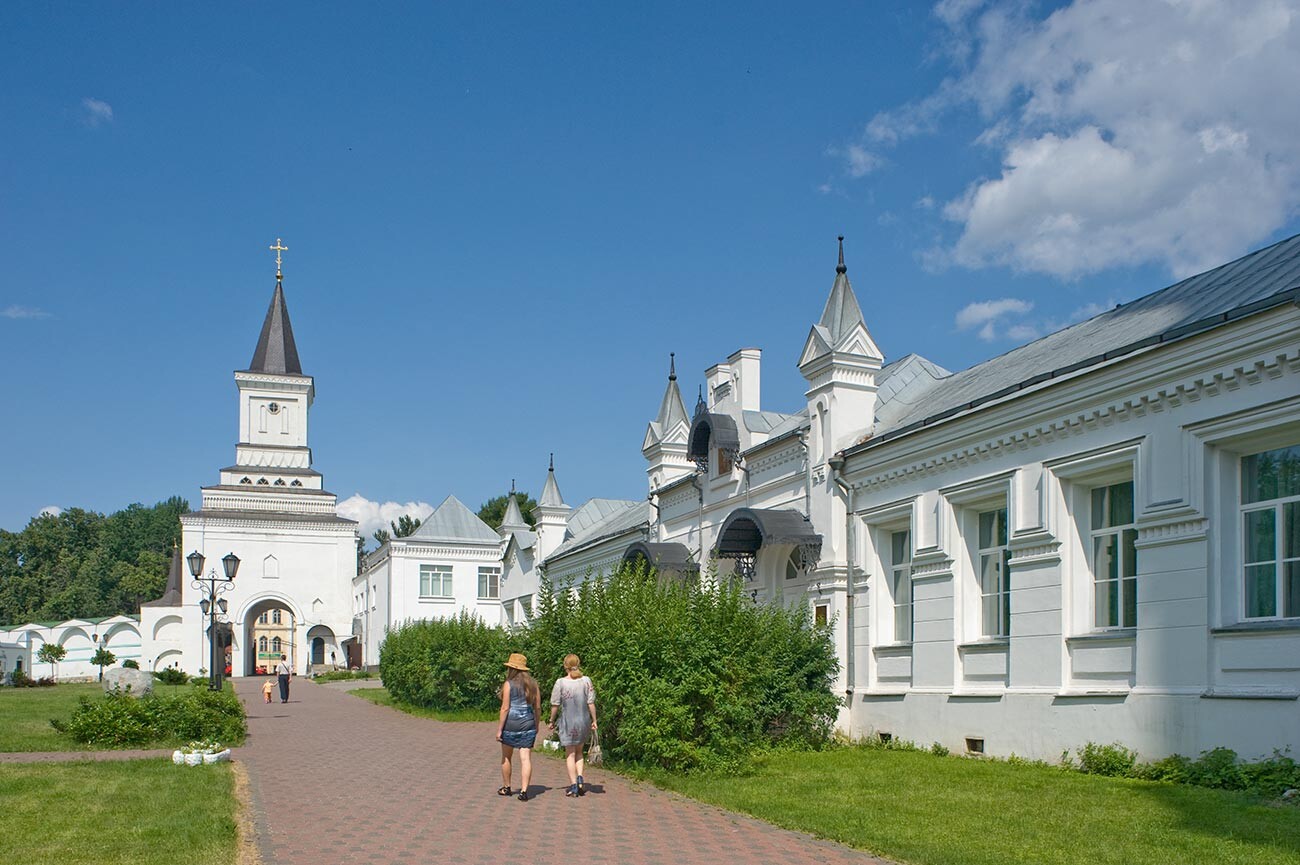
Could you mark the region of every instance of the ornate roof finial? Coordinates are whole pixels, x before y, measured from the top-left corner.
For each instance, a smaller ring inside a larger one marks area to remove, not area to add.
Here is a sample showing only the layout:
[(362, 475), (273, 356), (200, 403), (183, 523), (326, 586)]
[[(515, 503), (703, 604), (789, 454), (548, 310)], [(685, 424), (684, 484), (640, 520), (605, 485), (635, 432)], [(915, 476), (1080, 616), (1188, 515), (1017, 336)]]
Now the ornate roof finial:
[(288, 251), (288, 247), (283, 247), (281, 238), (277, 238), (276, 245), (268, 247), (269, 249), (276, 252), (276, 259), (277, 271), (276, 276), (277, 282), (282, 281), (282, 263), (281, 252)]
[(838, 264), (836, 268), (837, 274), (846, 274), (847, 270), (844, 260), (844, 254), (843, 245), (844, 235), (838, 236), (839, 248)]
[(512, 478), (510, 495), (516, 495), (516, 487), (515, 480), (516, 479)]
[(676, 381), (675, 364), (675, 352), (670, 352), (670, 366), (669, 381)]
[(548, 471), (553, 472), (554, 470), (554, 456), (552, 451), (550, 457)]

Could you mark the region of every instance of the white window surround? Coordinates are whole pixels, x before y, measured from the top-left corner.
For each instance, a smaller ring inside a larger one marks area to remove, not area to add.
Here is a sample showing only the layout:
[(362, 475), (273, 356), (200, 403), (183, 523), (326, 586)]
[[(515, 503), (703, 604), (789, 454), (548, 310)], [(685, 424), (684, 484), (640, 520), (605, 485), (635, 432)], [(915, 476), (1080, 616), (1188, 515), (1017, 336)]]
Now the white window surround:
[(419, 569), (419, 598), (424, 599), (451, 599), (453, 595), (452, 565), (420, 564)]
[[(1118, 637), (1133, 633), (1131, 628), (1098, 628), (1096, 624), (1096, 586), (1093, 560), (1092, 489), (1127, 482), (1133, 483), (1134, 519), (1141, 513), (1143, 497), (1140, 468), (1143, 439), (1131, 439), (1045, 463), (1052, 490), (1049, 496), (1049, 525), (1061, 544), (1061, 565), (1067, 638), (1089, 635), (1110, 635)], [(1141, 552), (1137, 552), (1138, 581), (1140, 594)]]
[(1247, 468), (1261, 465), (1263, 458), (1278, 457), (1294, 465), (1300, 455), (1300, 431), (1296, 432), (1295, 445), (1244, 456), (1239, 460), (1240, 482), (1240, 541), (1243, 554), (1243, 620), (1258, 621), (1300, 618), (1300, 590), (1295, 585), (1295, 572), (1300, 569), (1300, 542), (1294, 536), (1300, 517), (1300, 484), (1293, 482), (1285, 486), (1279, 483), (1271, 490), (1261, 490), (1247, 476)]
[[(1205, 447), (1190, 462), (1199, 482), (1203, 472), (1204, 513), (1210, 524), (1220, 529), (1208, 534), (1210, 571), (1218, 575), (1211, 598), (1210, 623), (1212, 628), (1230, 628), (1241, 625), (1257, 629), (1300, 627), (1300, 617), (1246, 618), (1242, 556), (1242, 521), (1240, 499), (1241, 457), (1296, 444), (1296, 431), (1300, 424), (1300, 396), (1251, 410), (1189, 426), (1188, 430), (1196, 443)], [(1193, 482), (1192, 489), (1196, 492), (1203, 484)]]
[[(911, 634), (904, 640), (897, 639), (895, 628), (895, 600), (893, 590), (893, 564), (892, 557), (893, 534), (902, 531), (909, 532), (909, 565), (916, 546), (914, 512), (916, 499), (909, 499), (884, 505), (858, 514), (863, 530), (857, 534), (866, 542), (862, 551), (863, 566), (873, 597), (881, 600), (871, 603), (870, 642), (874, 649), (905, 648), (911, 646)], [(909, 604), (911, 603), (909, 574)]]
[[(958, 611), (956, 640), (959, 645), (1005, 642), (1009, 638), (1011, 623), (1006, 621), (1002, 634), (987, 633), (984, 624), (984, 593), (981, 579), (980, 514), (1005, 510), (1007, 523), (1005, 527), (1006, 539), (1009, 543), (1012, 530), (1009, 522), (1014, 512), (1012, 494), (1015, 470), (1010, 470), (939, 489), (940, 501), (946, 503), (950, 516), (940, 521), (944, 545), (952, 560), (954, 604)], [(1002, 576), (1008, 586), (1014, 582), (1005, 554), (1002, 558), (1004, 572)]]

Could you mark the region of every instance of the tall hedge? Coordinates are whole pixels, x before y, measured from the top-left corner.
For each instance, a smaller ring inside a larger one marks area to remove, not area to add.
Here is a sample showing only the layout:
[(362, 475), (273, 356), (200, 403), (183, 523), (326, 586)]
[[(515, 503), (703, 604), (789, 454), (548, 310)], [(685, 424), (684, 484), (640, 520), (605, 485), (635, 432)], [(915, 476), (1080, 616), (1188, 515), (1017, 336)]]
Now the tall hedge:
[(658, 580), (644, 572), (623, 570), (607, 580), (589, 580), (575, 593), (543, 586), (535, 617), (527, 633), (528, 654), (545, 692), (561, 671), (563, 655), (577, 652), (596, 687), (603, 743), (609, 755), (623, 762), (682, 770), (733, 765), (754, 751), (777, 743), (814, 748), (828, 739), (839, 704), (831, 689), (838, 667), (828, 628), (815, 626), (806, 604), (791, 608), (754, 602), (740, 587), (708, 578), (697, 584)]
[(520, 640), (498, 627), (491, 627), (466, 610), (455, 618), (408, 622), (388, 633), (380, 648), (380, 676), (389, 693), (396, 699), (415, 705), (445, 710), (470, 709), (494, 710), (500, 706), (500, 686), (504, 679), (504, 662), (511, 651), (520, 651)]

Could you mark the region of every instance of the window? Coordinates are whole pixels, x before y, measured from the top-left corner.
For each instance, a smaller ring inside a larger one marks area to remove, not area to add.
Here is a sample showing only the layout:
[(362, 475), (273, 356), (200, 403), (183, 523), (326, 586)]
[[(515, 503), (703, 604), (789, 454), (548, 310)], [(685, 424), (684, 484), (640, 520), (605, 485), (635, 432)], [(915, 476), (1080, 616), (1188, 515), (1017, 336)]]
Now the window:
[(717, 461), (718, 475), (723, 476), (731, 473), (734, 465), (732, 456), (729, 451), (719, 448), (717, 452)]
[(496, 599), (500, 597), (499, 591), (500, 571), (499, 567), (478, 567), (478, 598), (483, 599)]
[(817, 604), (814, 609), (814, 618), (815, 624), (819, 627), (825, 627), (828, 623), (828, 605), (824, 604)]
[(277, 653), (282, 653), (282, 641), (280, 637), (276, 636), (271, 641), (272, 652)]
[(1134, 525), (1134, 486), (1132, 480), (1091, 489), (1091, 548), (1094, 583), (1094, 624), (1097, 629), (1136, 627), (1137, 602), (1136, 529)]
[(420, 597), (432, 597), (447, 598), (452, 597), (452, 567), (444, 565), (420, 565)]
[(1244, 606), (1244, 618), (1300, 617), (1300, 444), (1244, 456), (1241, 461), (1241, 493)]
[(911, 575), (911, 553), (910, 530), (891, 532), (890, 537), (891, 556), (890, 563), (890, 586), (894, 607), (894, 641), (901, 643), (912, 641), (913, 619)]
[(801, 575), (802, 567), (802, 560), (800, 551), (797, 549), (790, 554), (787, 560), (785, 568), (785, 577), (787, 580), (796, 579)]
[(1007, 508), (978, 513), (978, 547), (977, 556), (981, 597), (981, 634), (985, 637), (1009, 637), (1010, 604), (1009, 579), (1010, 552), (1007, 546)]
[(258, 623), (264, 625), (268, 623), (268, 613), (263, 611), (258, 618)]
[(282, 624), (282, 612), (279, 608), (272, 611), (272, 624)]
[(258, 641), (258, 651), (265, 653), (268, 649), (268, 642), (267, 637), (261, 636)]

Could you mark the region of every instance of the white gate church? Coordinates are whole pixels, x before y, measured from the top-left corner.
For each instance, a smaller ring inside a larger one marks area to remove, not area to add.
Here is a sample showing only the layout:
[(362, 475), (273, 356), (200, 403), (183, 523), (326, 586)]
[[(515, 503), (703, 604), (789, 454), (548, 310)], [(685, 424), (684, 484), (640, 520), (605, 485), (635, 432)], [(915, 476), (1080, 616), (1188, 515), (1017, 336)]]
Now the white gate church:
[[(221, 558), (232, 552), (241, 560), (232, 587), (220, 597), (228, 603), (224, 619), (230, 623), (229, 661), (233, 675), (251, 675), (261, 666), (274, 666), (269, 657), (260, 658), (253, 633), (262, 617), (272, 617), (286, 636), (279, 643), (296, 671), (302, 674), (309, 664), (345, 663), (352, 621), (350, 589), (357, 565), (357, 523), (337, 515), (335, 494), (324, 491), (322, 475), (313, 469), (308, 439), (308, 416), (315, 395), (313, 378), (302, 372), (285, 301), (278, 252), (276, 286), (249, 368), (234, 373), (239, 395), (239, 434), (234, 465), (221, 469), (218, 484), (202, 488), (201, 510), (182, 515), (182, 556), (197, 551), (205, 557), (204, 576), (213, 568), (221, 575)], [(198, 606), (203, 596), (177, 555), (164, 598), (142, 607), (140, 630), (154, 669), (175, 665), (191, 673), (209, 666), (208, 622)]]

